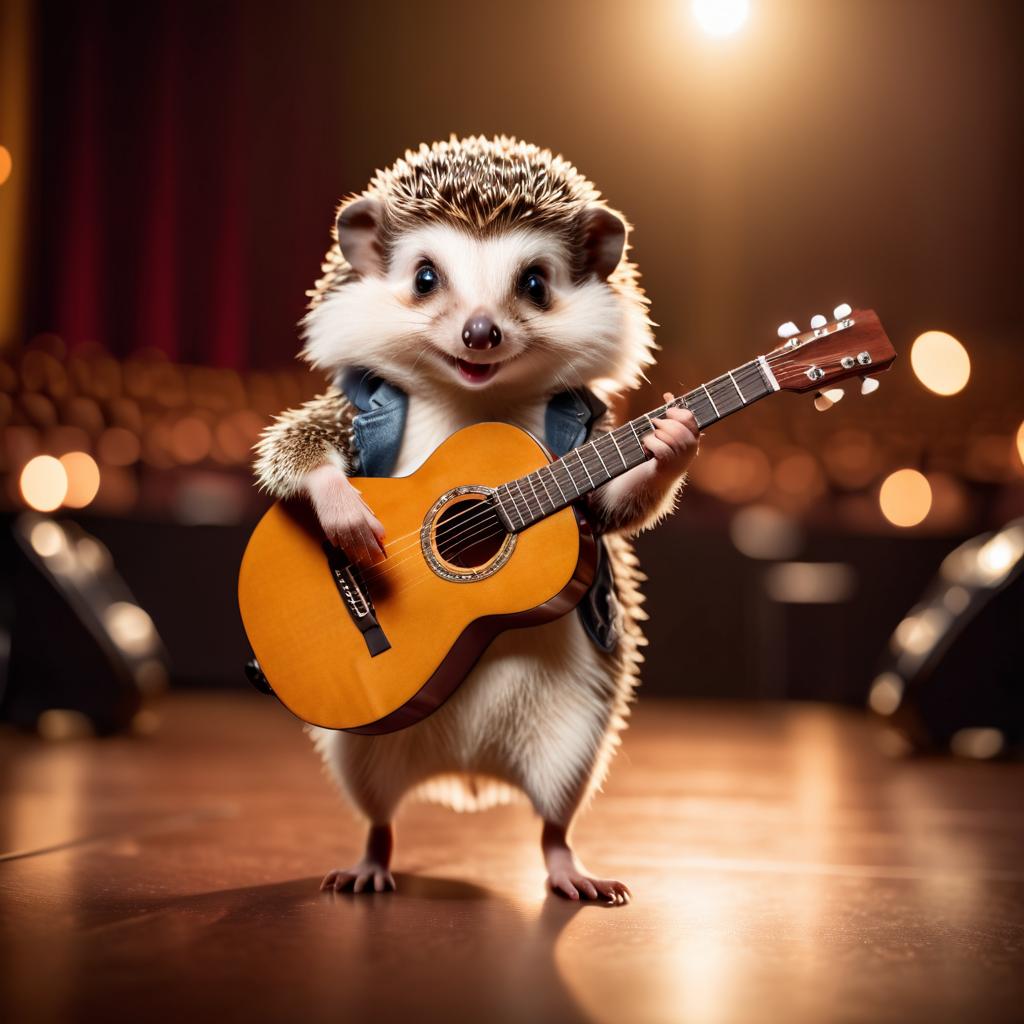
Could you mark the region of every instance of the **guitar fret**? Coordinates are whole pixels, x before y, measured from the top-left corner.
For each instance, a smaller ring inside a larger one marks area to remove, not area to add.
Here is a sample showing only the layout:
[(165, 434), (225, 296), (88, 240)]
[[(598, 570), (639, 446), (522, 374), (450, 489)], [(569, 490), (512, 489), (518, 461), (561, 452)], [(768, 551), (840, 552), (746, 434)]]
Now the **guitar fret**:
[(552, 474), (560, 493), (567, 502), (573, 500), (565, 492), (562, 487), (559, 477), (559, 471), (566, 474), (566, 469), (563, 460), (559, 459), (552, 463), (550, 467)]
[(555, 462), (548, 467), (549, 473), (559, 492), (564, 502), (569, 502), (558, 480), (557, 474), (555, 470)]
[(518, 490), (528, 513), (532, 521), (533, 511), (531, 507), (527, 496), (522, 489), (521, 483), (517, 480), (515, 481), (517, 490)]
[(596, 486), (583, 458), (579, 448), (574, 450), (577, 455), (579, 461), (583, 468), (592, 487)]
[(746, 404), (746, 401), (744, 397), (743, 393), (735, 379), (731, 371), (727, 371), (728, 375), (740, 398), (741, 404)]
[(638, 448), (644, 455), (645, 461), (648, 456), (647, 450), (643, 444), (640, 436), (637, 432), (636, 421), (629, 421), (628, 425), (630, 428)]
[(628, 468), (628, 464), (615, 438), (615, 431), (613, 430), (608, 433), (623, 465), (624, 469)]
[(583, 488), (577, 483), (570, 466), (568, 462), (568, 455), (573, 453), (569, 452), (561, 461), (564, 468), (576, 492), (576, 497), (580, 496), (583, 492)]
[(556, 505), (556, 502), (552, 498), (540, 470), (538, 470), (536, 474), (541, 483), (549, 502), (553, 509)]
[[(503, 518), (510, 526), (514, 525), (502, 501), (502, 490), (505, 489), (503, 484), (503, 486), (496, 488), (494, 492), (496, 503)], [(520, 517), (521, 522), (523, 522), (521, 515)]]
[[(670, 408), (684, 408), (691, 412), (700, 430), (779, 389), (764, 356), (733, 369), (679, 397), (618, 427), (596, 434), (591, 440), (518, 480), (508, 482), (495, 491), (498, 509), (511, 529), (525, 528), (652, 457), (642, 441), (646, 434), (655, 430), (654, 420), (662, 418)], [(509, 500), (521, 527), (516, 527), (507, 507)], [(618, 461), (606, 458), (613, 448)], [(585, 481), (577, 476), (579, 467), (583, 471)], [(569, 458), (570, 454), (577, 456), (575, 465)], [(630, 438), (635, 447), (624, 444)], [(551, 487), (552, 482), (558, 493), (557, 498)]]
[(707, 385), (701, 385), (715, 413), (716, 417), (721, 418), (719, 413), (718, 408), (713, 399)]
[(534, 481), (535, 473), (531, 473), (526, 478), (530, 484), (530, 487), (536, 501), (537, 501), (538, 511), (541, 511), (543, 507), (538, 494)]
[(511, 501), (517, 516), (519, 517), (521, 525), (525, 527), (526, 524), (525, 519), (513, 494), (512, 493), (510, 485), (505, 485), (505, 490), (507, 495)]

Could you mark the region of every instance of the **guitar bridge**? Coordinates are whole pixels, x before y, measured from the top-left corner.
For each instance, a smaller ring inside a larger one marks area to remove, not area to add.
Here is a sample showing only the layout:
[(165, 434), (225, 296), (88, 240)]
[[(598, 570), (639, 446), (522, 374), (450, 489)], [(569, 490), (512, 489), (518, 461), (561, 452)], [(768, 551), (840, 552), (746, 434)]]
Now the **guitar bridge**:
[(387, 651), (391, 646), (377, 618), (371, 596), (358, 566), (351, 562), (342, 550), (325, 541), (323, 546), (329, 566), (341, 599), (354, 623), (361, 633), (372, 657)]

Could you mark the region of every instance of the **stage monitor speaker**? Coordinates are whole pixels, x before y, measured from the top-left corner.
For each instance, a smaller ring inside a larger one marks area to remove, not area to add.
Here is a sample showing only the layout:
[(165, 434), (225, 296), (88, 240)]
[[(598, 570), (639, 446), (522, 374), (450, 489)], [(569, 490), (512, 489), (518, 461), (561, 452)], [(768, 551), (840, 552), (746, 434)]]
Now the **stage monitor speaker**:
[(885, 665), (872, 683), (868, 702), (914, 750), (949, 750), (965, 756), (985, 759), (1019, 752), (1024, 738), (1024, 519), (1015, 520), (997, 532), (973, 537), (948, 555), (921, 599), (901, 621), (891, 637)]
[(8, 659), (0, 688), (0, 719), (53, 737), (87, 732), (106, 734), (146, 725), (145, 701), (167, 686), (168, 669), (166, 652), (149, 615), (140, 607), (115, 568), (108, 548), (74, 523), (26, 512), (12, 523), (6, 539), (5, 561), (10, 561), (5, 598)]

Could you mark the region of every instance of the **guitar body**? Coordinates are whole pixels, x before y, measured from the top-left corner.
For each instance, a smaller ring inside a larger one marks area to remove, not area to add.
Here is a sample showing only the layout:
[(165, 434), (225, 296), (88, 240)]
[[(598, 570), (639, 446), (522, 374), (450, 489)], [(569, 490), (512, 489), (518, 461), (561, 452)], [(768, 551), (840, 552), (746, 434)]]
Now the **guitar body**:
[[(336, 551), (325, 551), (323, 535), (306, 501), (277, 502), (260, 521), (245, 552), (239, 577), (239, 605), (247, 635), (263, 672), (278, 698), (299, 718), (322, 727), (371, 734), (390, 732), (415, 723), (437, 709), (463, 680), (494, 637), (505, 629), (539, 624), (558, 617), (576, 605), (594, 578), (595, 542), (573, 508), (565, 508), (518, 534), (506, 534), (484, 502), (489, 489), (532, 472), (551, 461), (545, 449), (529, 434), (508, 424), (486, 423), (464, 428), (444, 442), (413, 475), (401, 478), (359, 478), (352, 481), (385, 528), (386, 561), (352, 575), (346, 571), (347, 561)], [(473, 543), (456, 554), (445, 538), (466, 537)]]

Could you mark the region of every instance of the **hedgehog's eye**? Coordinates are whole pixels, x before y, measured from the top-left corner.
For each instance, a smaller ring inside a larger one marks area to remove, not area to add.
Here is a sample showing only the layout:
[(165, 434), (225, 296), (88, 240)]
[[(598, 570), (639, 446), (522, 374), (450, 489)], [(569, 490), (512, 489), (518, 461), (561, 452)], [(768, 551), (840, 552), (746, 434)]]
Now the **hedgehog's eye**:
[(531, 267), (524, 271), (521, 277), (519, 287), (520, 292), (527, 297), (536, 305), (541, 308), (547, 307), (550, 297), (548, 282), (542, 269), (537, 267)]
[(414, 278), (414, 286), (415, 290), (418, 295), (427, 295), (436, 289), (440, 282), (439, 276), (436, 270), (431, 264), (428, 263), (421, 266), (417, 271)]

